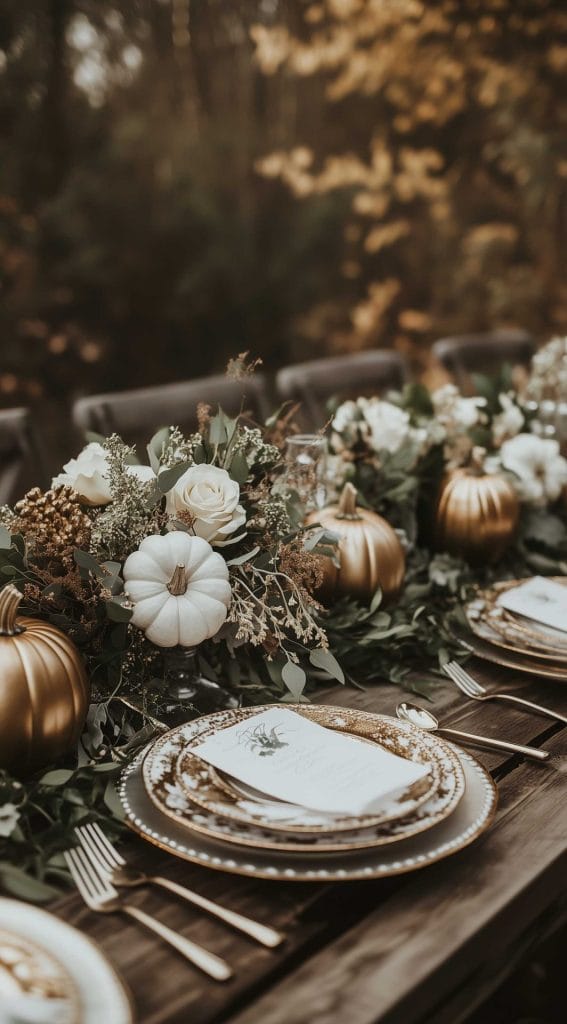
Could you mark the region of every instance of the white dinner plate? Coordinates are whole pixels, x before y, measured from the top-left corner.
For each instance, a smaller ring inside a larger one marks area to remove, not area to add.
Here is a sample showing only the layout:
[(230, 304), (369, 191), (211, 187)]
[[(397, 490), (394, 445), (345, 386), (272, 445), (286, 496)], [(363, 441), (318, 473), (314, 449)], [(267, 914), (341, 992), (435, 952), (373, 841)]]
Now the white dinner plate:
[(0, 930), (23, 940), (30, 945), (53, 955), (69, 977), (78, 998), (79, 1010), (71, 1019), (77, 1019), (80, 1024), (133, 1024), (133, 1014), (130, 1000), (123, 985), (99, 948), (83, 934), (55, 916), (33, 905), (11, 899), (0, 898)]

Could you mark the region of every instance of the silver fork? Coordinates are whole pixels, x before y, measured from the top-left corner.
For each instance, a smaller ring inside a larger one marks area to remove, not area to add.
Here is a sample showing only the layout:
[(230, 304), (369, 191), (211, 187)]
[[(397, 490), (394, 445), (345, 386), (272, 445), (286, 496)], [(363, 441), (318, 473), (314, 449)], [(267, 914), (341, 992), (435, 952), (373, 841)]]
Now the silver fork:
[(172, 946), (194, 965), (214, 979), (220, 981), (228, 980), (234, 973), (227, 962), (188, 939), (180, 935), (140, 909), (121, 902), (117, 891), (108, 880), (99, 874), (83, 850), (72, 849), (65, 852), (65, 859), (80, 894), (89, 908), (95, 912), (106, 913), (121, 912), (132, 918), (157, 935)]
[(567, 724), (567, 716), (519, 697), (503, 693), (493, 693), (488, 691), (456, 662), (452, 661), (443, 666), (445, 672), (449, 677), (465, 695), (472, 699), (481, 701), (498, 700), (516, 705), (528, 710)]
[(271, 949), (284, 942), (284, 936), (274, 929), (259, 923), (241, 914), (223, 907), (193, 891), (165, 878), (146, 874), (131, 868), (110, 842), (98, 824), (88, 824), (76, 828), (75, 833), (79, 841), (98, 872), (116, 886), (134, 887), (149, 884), (154, 884), (171, 892), (212, 915)]

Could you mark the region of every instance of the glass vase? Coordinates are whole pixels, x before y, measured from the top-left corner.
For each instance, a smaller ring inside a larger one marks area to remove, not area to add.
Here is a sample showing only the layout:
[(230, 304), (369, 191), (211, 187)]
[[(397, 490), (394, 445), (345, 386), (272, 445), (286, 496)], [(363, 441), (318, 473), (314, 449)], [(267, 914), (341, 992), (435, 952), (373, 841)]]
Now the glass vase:
[(326, 470), (326, 440), (318, 434), (298, 434), (287, 439), (286, 446), (286, 483), (297, 492), (307, 512), (324, 507), (326, 503), (326, 488), (325, 484)]
[(216, 682), (206, 679), (199, 671), (197, 657), (197, 648), (187, 648), (178, 646), (164, 652), (164, 677), (167, 695), (172, 702), (169, 712), (169, 717), (180, 721), (221, 710), (238, 707), (239, 703), (235, 696)]

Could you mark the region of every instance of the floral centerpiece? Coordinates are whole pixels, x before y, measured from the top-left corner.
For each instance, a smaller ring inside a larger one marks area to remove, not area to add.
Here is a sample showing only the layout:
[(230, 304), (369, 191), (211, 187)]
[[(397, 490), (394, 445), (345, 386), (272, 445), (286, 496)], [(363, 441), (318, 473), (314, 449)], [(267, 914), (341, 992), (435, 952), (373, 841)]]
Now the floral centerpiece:
[(324, 531), (303, 529), (303, 510), (279, 448), (263, 431), (202, 406), (199, 431), (187, 437), (176, 428), (161, 430), (148, 445), (149, 464), (138, 464), (135, 451), (116, 436), (90, 443), (66, 465), (45, 494), (34, 488), (12, 509), (2, 508), (0, 573), (23, 590), (25, 612), (48, 618), (74, 639), (88, 663), (95, 698), (103, 701), (115, 693), (135, 697), (140, 707), (153, 711), (167, 700), (168, 653), (181, 648), (195, 650), (199, 671), (210, 681), (220, 681), (236, 695), (300, 699), (309, 670), (339, 672), (330, 653), (315, 594), (321, 576), (317, 552), (324, 539)]

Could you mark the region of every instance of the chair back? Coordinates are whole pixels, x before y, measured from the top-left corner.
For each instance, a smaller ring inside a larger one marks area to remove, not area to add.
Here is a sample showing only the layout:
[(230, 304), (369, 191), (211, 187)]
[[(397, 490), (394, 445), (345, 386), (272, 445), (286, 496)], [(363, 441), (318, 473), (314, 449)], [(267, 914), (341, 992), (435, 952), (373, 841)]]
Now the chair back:
[(536, 348), (535, 340), (526, 332), (518, 329), (510, 329), (482, 333), (462, 335), (444, 338), (434, 343), (432, 353), (454, 378), (456, 383), (463, 392), (471, 392), (471, 374), (496, 375), (504, 365), (528, 367)]
[(200, 402), (214, 407), (220, 405), (228, 415), (235, 416), (242, 410), (254, 420), (261, 421), (269, 414), (270, 408), (265, 379), (262, 374), (255, 374), (240, 381), (236, 381), (220, 375), (158, 386), (84, 397), (74, 403), (72, 414), (74, 424), (83, 435), (89, 431), (107, 436), (116, 431), (128, 444), (137, 444), (139, 455), (145, 450), (145, 446), (155, 431), (164, 426), (175, 425), (188, 432), (197, 429), (197, 407)]
[(301, 419), (304, 426), (319, 430), (330, 416), (327, 407), (328, 400), (335, 397), (342, 400), (363, 395), (376, 395), (391, 390), (400, 390), (407, 379), (407, 370), (403, 359), (397, 352), (389, 350), (371, 350), (349, 355), (330, 357), (289, 366), (279, 371), (276, 377), (276, 391), (281, 402), (288, 400), (301, 403)]
[(23, 407), (19, 407), (0, 411), (0, 505), (11, 504), (18, 499), (33, 486), (44, 486), (46, 482), (46, 472), (39, 444), (29, 410)]

